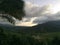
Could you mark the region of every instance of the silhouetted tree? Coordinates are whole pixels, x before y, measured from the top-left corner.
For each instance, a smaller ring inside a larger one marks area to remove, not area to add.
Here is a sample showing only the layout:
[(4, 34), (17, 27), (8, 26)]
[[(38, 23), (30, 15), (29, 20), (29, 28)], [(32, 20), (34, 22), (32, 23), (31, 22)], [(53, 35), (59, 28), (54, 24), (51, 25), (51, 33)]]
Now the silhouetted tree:
[(25, 15), (24, 8), (24, 1), (22, 0), (0, 0), (0, 13), (5, 14), (7, 14), (16, 18), (20, 20), (23, 19), (21, 18)]

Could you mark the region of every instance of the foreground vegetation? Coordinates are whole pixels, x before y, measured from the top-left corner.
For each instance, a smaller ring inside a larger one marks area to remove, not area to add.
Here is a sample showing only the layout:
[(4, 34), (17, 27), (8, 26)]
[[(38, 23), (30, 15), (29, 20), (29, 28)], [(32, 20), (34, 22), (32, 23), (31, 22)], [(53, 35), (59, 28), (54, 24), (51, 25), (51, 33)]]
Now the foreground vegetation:
[(23, 33), (19, 33), (7, 30), (4, 30), (4, 29), (0, 27), (0, 45), (60, 45), (60, 35), (59, 37), (60, 32), (48, 33), (42, 33), (34, 34), (30, 34), (26, 33), (28, 34)]

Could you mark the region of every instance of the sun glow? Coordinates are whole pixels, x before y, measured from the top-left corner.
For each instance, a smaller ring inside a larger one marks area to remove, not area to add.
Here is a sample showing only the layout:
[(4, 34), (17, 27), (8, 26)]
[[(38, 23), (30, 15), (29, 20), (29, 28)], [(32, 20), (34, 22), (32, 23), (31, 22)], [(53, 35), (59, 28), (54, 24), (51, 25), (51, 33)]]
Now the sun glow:
[(38, 24), (34, 24), (30, 22), (22, 22), (24, 23), (19, 23), (15, 25), (18, 26), (30, 26), (28, 27), (33, 26), (37, 25)]

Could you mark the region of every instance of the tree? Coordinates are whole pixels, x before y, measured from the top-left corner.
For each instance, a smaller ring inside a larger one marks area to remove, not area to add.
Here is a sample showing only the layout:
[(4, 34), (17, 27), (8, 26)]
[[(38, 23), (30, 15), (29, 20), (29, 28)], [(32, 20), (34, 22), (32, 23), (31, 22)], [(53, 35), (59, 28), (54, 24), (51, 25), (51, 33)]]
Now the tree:
[[(24, 1), (22, 0), (0, 0), (0, 15), (2, 13), (3, 14), (7, 14), (16, 18), (17, 19), (21, 20), (24, 15), (25, 15), (24, 10)], [(8, 20), (9, 20), (9, 19), (8, 18)]]

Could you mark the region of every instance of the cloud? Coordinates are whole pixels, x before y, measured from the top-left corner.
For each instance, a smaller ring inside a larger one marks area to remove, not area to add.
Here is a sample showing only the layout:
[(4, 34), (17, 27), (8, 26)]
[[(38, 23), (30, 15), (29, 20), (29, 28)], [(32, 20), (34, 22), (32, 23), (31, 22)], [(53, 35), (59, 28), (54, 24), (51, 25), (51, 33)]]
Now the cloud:
[(33, 14), (37, 11), (38, 11), (40, 7), (37, 5), (30, 2), (25, 2), (25, 9), (24, 7), (26, 14), (26, 16), (30, 17), (34, 15), (31, 14)]
[(27, 2), (25, 6), (26, 16), (20, 21), (16, 23), (16, 25), (23, 26), (34, 26), (35, 25), (44, 23), (50, 21), (56, 20), (60, 20), (60, 12), (53, 13), (52, 9), (53, 7), (52, 6), (54, 5), (51, 4), (45, 5), (41, 7), (29, 2)]
[(39, 6), (30, 2), (25, 2), (25, 7), (30, 8), (35, 7), (39, 7)]
[(0, 24), (8, 24), (13, 25), (9, 22), (8, 21), (8, 20), (4, 18), (1, 18), (0, 16)]
[(16, 26), (33, 26), (37, 25), (37, 23), (33, 23), (33, 22), (36, 18), (37, 17), (29, 18), (26, 17), (24, 18), (20, 21), (18, 21), (16, 22)]
[(25, 9), (24, 7), (26, 14), (26, 15), (21, 21), (17, 20), (16, 19), (16, 24), (14, 25), (19, 26), (35, 26), (35, 25), (44, 23), (50, 21), (56, 20), (60, 20), (60, 12), (58, 11), (57, 11), (53, 13), (54, 10), (51, 9), (53, 9), (53, 5), (51, 4), (45, 5), (41, 7), (35, 4), (28, 2), (25, 3)]

